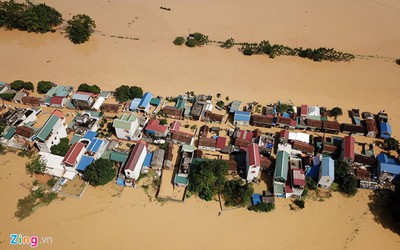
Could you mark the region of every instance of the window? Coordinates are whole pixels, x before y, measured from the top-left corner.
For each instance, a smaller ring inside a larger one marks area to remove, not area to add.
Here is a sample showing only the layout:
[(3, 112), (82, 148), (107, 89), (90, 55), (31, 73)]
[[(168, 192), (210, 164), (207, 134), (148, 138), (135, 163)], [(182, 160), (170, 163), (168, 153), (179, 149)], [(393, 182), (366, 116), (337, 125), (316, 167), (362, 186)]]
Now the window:
[(252, 174), (255, 174), (257, 172), (255, 171), (251, 171)]

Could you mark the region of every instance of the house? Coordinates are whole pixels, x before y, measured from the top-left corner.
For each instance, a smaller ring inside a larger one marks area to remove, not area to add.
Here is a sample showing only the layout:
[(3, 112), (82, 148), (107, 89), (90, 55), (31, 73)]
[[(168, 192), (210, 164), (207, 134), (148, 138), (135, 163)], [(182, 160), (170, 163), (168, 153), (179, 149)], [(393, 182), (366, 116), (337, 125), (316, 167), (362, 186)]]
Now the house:
[(65, 172), (63, 176), (65, 178), (70, 180), (74, 179), (77, 173), (76, 168), (82, 157), (84, 153), (85, 149), (85, 144), (84, 144), (80, 142), (75, 142), (70, 148), (67, 153), (63, 159), (61, 163), (64, 167), (66, 171)]
[(378, 154), (377, 159), (378, 166), (378, 170), (381, 175), (385, 173), (395, 177), (400, 175), (400, 164), (397, 160), (393, 158), (389, 158), (386, 154), (382, 152), (383, 153)]
[(166, 151), (162, 149), (158, 149), (154, 151), (151, 164), (152, 169), (159, 170), (163, 167), (165, 152)]
[(172, 133), (176, 131), (179, 131), (181, 127), (181, 122), (177, 121), (173, 121), (170, 126), (170, 132)]
[(143, 98), (134, 98), (131, 102), (129, 106), (129, 110), (133, 111), (137, 111), (140, 103), (142, 99)]
[(178, 109), (182, 110), (185, 109), (187, 97), (185, 96), (180, 96), (182, 95), (178, 96), (175, 104), (175, 108)]
[(257, 144), (253, 143), (248, 145), (247, 149), (246, 158), (246, 179), (248, 182), (252, 182), (257, 180), (259, 176), (261, 164), (260, 158), (259, 147)]
[(367, 119), (365, 120), (366, 130), (366, 135), (367, 137), (371, 137), (375, 138), (378, 134), (378, 131), (376, 121), (373, 119)]
[(150, 92), (146, 92), (141, 99), (141, 100), (138, 106), (138, 110), (144, 112), (144, 113), (148, 113), (149, 110), (151, 105), (150, 103), (153, 96)]
[(216, 140), (212, 138), (200, 138), (198, 142), (198, 148), (201, 150), (211, 151), (215, 151), (216, 149)]
[(274, 117), (271, 115), (262, 115), (254, 114), (252, 117), (252, 125), (255, 126), (271, 128), (271, 127), (275, 126), (274, 121)]
[(308, 110), (307, 117), (319, 117), (321, 116), (320, 109), (318, 106), (310, 106), (312, 107), (308, 107)]
[(376, 164), (376, 160), (374, 156), (369, 156), (361, 154), (355, 154), (354, 163), (354, 165), (358, 166), (371, 167), (375, 166)]
[(380, 138), (383, 139), (390, 138), (392, 133), (391, 127), (389, 123), (387, 122), (380, 122)]
[(294, 141), (293, 140), (292, 148), (295, 149), (299, 150), (304, 153), (306, 154), (313, 155), (314, 153), (314, 146), (311, 145), (307, 143), (300, 141), (296, 141), (298, 140)]
[(199, 120), (201, 118), (203, 111), (204, 105), (205, 104), (198, 101), (196, 101), (193, 105), (191, 109), (190, 115), (192, 116), (194, 120)]
[(46, 167), (44, 173), (48, 174), (49, 175), (61, 178), (64, 175), (65, 171), (65, 170), (62, 164), (64, 157), (45, 152), (39, 152), (39, 154), (41, 158), (42, 161), (46, 163)]
[(291, 129), (295, 129), (297, 124), (295, 120), (294, 120), (289, 117), (282, 116), (278, 116), (276, 119), (276, 126), (280, 128)]
[(81, 172), (85, 171), (86, 168), (93, 162), (94, 162), (95, 159), (93, 157), (85, 155), (83, 155), (78, 163), (76, 167), (76, 171)]
[(5, 124), (9, 126), (19, 126), (31, 123), (37, 120), (37, 116), (42, 110), (41, 109), (33, 108), (27, 108), (29, 109), (23, 108), (17, 108), (15, 109), (10, 109), (4, 114), (0, 117), (1, 121)]
[(307, 119), (305, 121), (307, 128), (311, 130), (312, 131), (320, 131), (322, 127), (323, 122), (321, 120)]
[(299, 116), (304, 117), (306, 117), (308, 114), (308, 105), (301, 105), (300, 110)]
[(65, 124), (65, 119), (61, 111), (55, 110), (42, 127), (36, 134), (34, 138), (36, 145), (39, 149), (39, 151), (46, 152), (50, 153), (51, 146), (56, 145), (60, 143), (60, 139), (67, 137), (66, 125)]
[(242, 103), (243, 102), (235, 100), (231, 103), (229, 113), (236, 113), (234, 112), (239, 111)]
[(340, 131), (341, 124), (335, 121), (323, 121), (322, 124), (322, 131), (333, 134), (338, 134)]
[(22, 99), (30, 94), (29, 93), (29, 92), (23, 90), (19, 90), (21, 91), (18, 91), (12, 100), (12, 102), (18, 103), (22, 104), (22, 102), (23, 104)]
[(48, 97), (59, 96), (68, 98), (66, 97), (69, 97), (71, 95), (73, 91), (73, 87), (72, 86), (68, 86), (59, 85), (52, 87), (45, 95)]
[(64, 108), (67, 103), (67, 101), (68, 101), (66, 97), (60, 96), (53, 96), (52, 98), (51, 96), (50, 102), (50, 106), (56, 108)]
[(336, 153), (336, 152), (338, 149), (338, 147), (333, 144), (324, 142), (322, 145), (322, 149), (321, 153), (324, 154), (331, 154)]
[(245, 126), (249, 125), (251, 117), (251, 113), (250, 112), (240, 111), (235, 111), (234, 116), (234, 124), (237, 125), (241, 125)]
[(173, 142), (169, 142), (168, 146), (165, 153), (164, 168), (167, 169), (173, 169), (174, 165), (172, 162), (173, 158), (173, 152), (174, 146)]
[(172, 141), (177, 144), (188, 145), (193, 145), (195, 139), (195, 135), (180, 131), (174, 131), (172, 135)]
[(335, 164), (333, 159), (329, 157), (324, 157), (326, 158), (323, 158), (320, 165), (318, 182), (318, 186), (324, 188), (329, 188), (333, 182), (334, 180), (334, 164)]
[(286, 198), (287, 198), (294, 195), (300, 197), (301, 197), (302, 194), (306, 185), (306, 178), (304, 170), (300, 168), (293, 168), (295, 169), (291, 169), (291, 185), (290, 190), (291, 188), (292, 192), (286, 194)]
[(133, 113), (129, 114), (131, 115), (126, 114), (122, 114), (122, 116), (118, 119), (114, 119), (113, 124), (113, 126), (115, 130), (117, 138), (122, 139), (131, 140), (135, 132), (139, 125), (137, 116)]
[(223, 150), (225, 148), (227, 139), (226, 137), (218, 136), (216, 140), (216, 150)]
[(207, 110), (207, 111), (204, 112), (204, 117), (203, 115), (202, 120), (216, 123), (220, 123), (219, 124), (223, 122), (224, 116), (225, 115), (213, 113), (212, 112)]
[(279, 134), (279, 139), (280, 143), (287, 143), (289, 139), (289, 131), (285, 129), (283, 130), (281, 130)]
[(2, 94), (6, 92), (6, 91), (11, 89), (9, 84), (2, 82), (0, 82), (0, 94)]
[(342, 133), (351, 134), (360, 135), (364, 135), (365, 133), (365, 127), (361, 126), (362, 125), (350, 124), (342, 124)]
[(355, 141), (354, 137), (350, 136), (345, 136), (342, 143), (342, 148), (341, 159), (349, 164), (351, 164), (354, 162), (355, 156), (355, 150), (354, 152), (355, 145)]
[[(106, 148), (108, 144), (108, 141), (98, 138), (92, 138), (94, 139), (90, 140), (90, 143), (87, 148), (85, 154), (86, 154), (94, 158), (94, 159), (98, 159), (102, 155)], [(91, 132), (90, 130), (89, 132)]]
[(124, 172), (126, 177), (125, 182), (126, 186), (134, 186), (140, 175), (141, 170), (145, 159), (147, 154), (147, 145), (145, 141), (141, 140), (139, 140), (136, 144), (129, 157), (124, 167)]
[(90, 110), (95, 100), (94, 97), (95, 95), (91, 93), (83, 92), (77, 92), (72, 96), (71, 101), (71, 102), (77, 109), (86, 110)]
[(40, 106), (40, 99), (42, 99), (38, 97), (26, 96), (21, 99), (23, 100), (21, 100), (23, 104), (33, 106)]
[(16, 134), (22, 137), (30, 139), (35, 134), (35, 130), (31, 127), (23, 126), (17, 126), (16, 129), (15, 135)]
[(77, 134), (84, 134), (88, 131), (97, 131), (99, 122), (102, 116), (102, 113), (93, 111), (85, 110), (87, 111), (81, 111), (83, 112), (77, 114), (72, 121), (68, 126), (68, 130), (73, 131)]
[(199, 138), (207, 137), (209, 131), (209, 127), (206, 125), (204, 125), (200, 127), (199, 134)]
[(181, 119), (183, 111), (183, 109), (175, 108), (176, 107), (165, 106), (161, 111), (161, 115), (170, 118), (177, 119)]
[(168, 132), (168, 126), (162, 125), (160, 124), (158, 120), (152, 119), (150, 119), (145, 128), (146, 133), (150, 135), (158, 138), (162, 137), (166, 137), (166, 136)]
[(119, 112), (120, 105), (117, 104), (103, 103), (100, 109), (101, 110), (104, 112), (120, 113)]
[(101, 107), (105, 100), (105, 97), (101, 96), (99, 96), (96, 100), (92, 106), (92, 108), (91, 109), (95, 111), (99, 111)]
[(282, 197), (285, 193), (285, 184), (287, 180), (288, 176), (288, 172), (289, 164), (288, 166), (289, 158), (289, 154), (285, 151), (279, 151), (276, 155), (276, 164), (274, 172), (273, 187), (274, 191), (274, 195)]

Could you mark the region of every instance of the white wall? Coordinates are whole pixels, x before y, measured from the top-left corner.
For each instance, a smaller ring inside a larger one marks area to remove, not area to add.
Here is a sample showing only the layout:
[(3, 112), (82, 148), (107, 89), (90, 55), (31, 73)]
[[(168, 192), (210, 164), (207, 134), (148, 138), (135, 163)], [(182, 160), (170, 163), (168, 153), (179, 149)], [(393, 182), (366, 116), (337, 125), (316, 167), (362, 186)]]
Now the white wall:
[(144, 149), (141, 153), (140, 151), (140, 156), (138, 160), (137, 164), (134, 168), (133, 171), (129, 169), (125, 169), (125, 174), (128, 178), (132, 178), (136, 180), (138, 179), (140, 175), (141, 169), (143, 165), (144, 160), (146, 156), (147, 152), (146, 148), (144, 148)]

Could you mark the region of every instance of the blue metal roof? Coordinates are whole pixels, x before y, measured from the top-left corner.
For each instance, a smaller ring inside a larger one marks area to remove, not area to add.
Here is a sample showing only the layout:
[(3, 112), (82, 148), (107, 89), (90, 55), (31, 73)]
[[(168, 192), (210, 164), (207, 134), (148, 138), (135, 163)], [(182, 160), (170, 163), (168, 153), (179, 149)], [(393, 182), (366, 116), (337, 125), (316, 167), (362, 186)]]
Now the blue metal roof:
[(377, 156), (378, 166), (381, 173), (384, 172), (389, 173), (395, 175), (395, 176), (400, 175), (400, 165), (395, 159), (391, 158), (389, 158), (385, 153), (381, 153)]
[(334, 161), (333, 159), (329, 157), (326, 157), (322, 159), (321, 164), (321, 176), (328, 176), (334, 179)]
[(290, 118), (290, 114), (285, 112), (281, 115), (284, 117)]
[(94, 158), (89, 156), (83, 155), (80, 161), (77, 166), (76, 170), (84, 171), (94, 160)]
[(87, 149), (87, 151), (88, 151), (92, 152), (97, 153), (97, 151), (98, 151), (100, 147), (105, 141), (99, 138), (94, 138), (89, 145)]
[(138, 107), (140, 102), (141, 102), (142, 98), (136, 98), (131, 102), (130, 109), (130, 110), (135, 111), (133, 110), (137, 110)]
[(235, 121), (250, 121), (250, 118), (251, 116), (250, 112), (240, 111), (235, 111), (234, 118)]
[(151, 165), (152, 157), (153, 157), (153, 153), (151, 152), (147, 153), (147, 154), (144, 161), (143, 166), (146, 167)]
[(85, 94), (75, 93), (72, 97), (72, 99), (77, 100), (88, 101), (91, 96), (92, 95)]
[(83, 138), (86, 139), (92, 140), (96, 137), (98, 133), (93, 131), (87, 131)]
[(139, 107), (143, 108), (147, 108), (150, 104), (150, 102), (153, 96), (150, 92), (146, 92), (143, 96), (140, 103), (139, 102)]
[(380, 132), (381, 130), (380, 137), (383, 138), (390, 138), (392, 133), (391, 127), (389, 123), (387, 122), (381, 122), (380, 125)]
[(262, 202), (262, 195), (260, 194), (253, 194), (252, 197), (252, 204), (254, 205), (258, 204)]

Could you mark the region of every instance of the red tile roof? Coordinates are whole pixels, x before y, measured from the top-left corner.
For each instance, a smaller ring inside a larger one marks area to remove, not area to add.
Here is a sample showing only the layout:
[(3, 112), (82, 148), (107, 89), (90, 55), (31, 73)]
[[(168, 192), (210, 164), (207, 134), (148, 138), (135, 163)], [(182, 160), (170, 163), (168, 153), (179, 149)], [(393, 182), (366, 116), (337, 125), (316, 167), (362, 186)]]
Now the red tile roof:
[(216, 141), (212, 138), (201, 138), (198, 143), (198, 146), (211, 147), (215, 147), (216, 145)]
[(188, 144), (190, 144), (194, 136), (194, 135), (185, 132), (179, 131), (174, 131), (174, 133), (172, 135), (172, 140), (174, 140)]
[(160, 124), (158, 120), (151, 119), (147, 124), (146, 129), (147, 130), (151, 130), (157, 132), (165, 133), (167, 131), (168, 127)]
[[(147, 143), (145, 141), (141, 140), (139, 140), (135, 146), (128, 159), (124, 169), (130, 169), (132, 172), (136, 166), (141, 154), (144, 151), (142, 150), (146, 150)], [(141, 165), (140, 167), (142, 167)]]
[(76, 163), (77, 159), (77, 158), (82, 151), (83, 149), (84, 151), (85, 146), (83, 143), (79, 142), (75, 142), (68, 151), (63, 160), (62, 163), (66, 163), (72, 166)]
[(162, 115), (166, 115), (168, 117), (178, 118), (182, 116), (182, 111), (183, 110), (179, 109), (173, 107), (168, 106), (164, 107), (161, 111)]
[(24, 126), (17, 126), (16, 129), (16, 134), (27, 138), (31, 138), (35, 132), (35, 130), (33, 128)]
[(280, 138), (283, 138), (288, 139), (289, 137), (289, 131), (287, 130), (281, 130), (280, 133)]
[(62, 105), (63, 101), (65, 97), (59, 96), (55, 96), (51, 97), (50, 103), (51, 105), (53, 104), (58, 105)]
[(179, 121), (173, 121), (171, 124), (171, 132), (178, 131), (180, 130), (181, 124)]
[(259, 146), (257, 144), (253, 143), (249, 145), (248, 144), (247, 152), (248, 162), (249, 166), (254, 166), (252, 165), (259, 166), (261, 165), (260, 160)]
[(240, 130), (239, 133), (238, 138), (244, 140), (251, 141), (253, 137), (253, 132), (248, 130)]
[(305, 178), (305, 174), (303, 170), (301, 169), (293, 169), (293, 185), (298, 186), (302, 186), (304, 187), (306, 183)]
[(224, 148), (226, 145), (227, 138), (225, 137), (223, 137), (219, 136), (216, 141), (216, 147), (219, 149), (224, 149)]
[(297, 149), (303, 152), (304, 153), (310, 153), (310, 154), (314, 153), (314, 147), (311, 145), (307, 143), (299, 141), (293, 141), (293, 148), (296, 149)]
[(323, 121), (322, 129), (323, 127), (323, 129), (334, 130), (339, 131), (340, 129), (341, 124), (337, 122), (333, 121)]
[(344, 149), (343, 147), (344, 153), (344, 157), (346, 158), (353, 159), (354, 161), (355, 155), (354, 149), (355, 145), (355, 139), (351, 136), (348, 136), (344, 137)]
[(62, 118), (60, 119), (64, 118), (64, 114), (62, 113), (63, 112), (57, 109), (55, 110), (54, 110), (52, 114), (58, 117), (58, 118)]
[(308, 112), (308, 106), (306, 105), (301, 105), (301, 108), (300, 113), (302, 116), (306, 116)]

